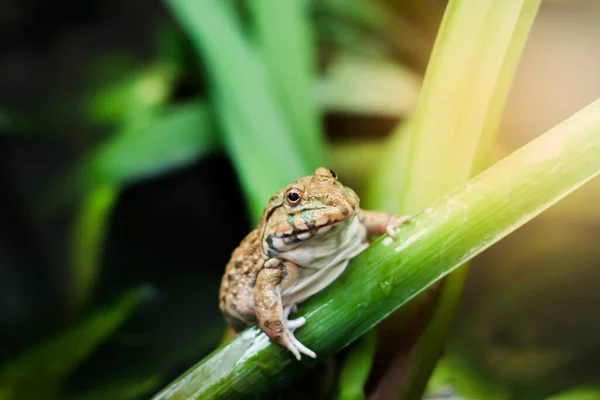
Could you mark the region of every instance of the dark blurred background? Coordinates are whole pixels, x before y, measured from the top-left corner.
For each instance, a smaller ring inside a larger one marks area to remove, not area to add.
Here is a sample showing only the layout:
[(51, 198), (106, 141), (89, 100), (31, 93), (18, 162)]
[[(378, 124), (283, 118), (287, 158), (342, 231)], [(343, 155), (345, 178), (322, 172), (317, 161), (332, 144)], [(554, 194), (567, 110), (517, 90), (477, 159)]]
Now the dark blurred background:
[[(216, 304), (219, 281), (231, 251), (252, 227), (244, 196), (231, 162), (215, 139), (192, 155), (176, 149), (166, 160), (152, 164), (156, 148), (119, 143), (118, 137), (154, 122), (154, 111), (184, 110), (187, 104), (206, 97), (208, 76), (164, 4), (158, 1), (87, 1), (3, 0), (0, 9), (0, 399), (55, 398), (80, 399), (145, 399), (217, 347), (225, 327)], [(477, 382), (538, 398), (540, 393), (596, 382), (600, 369), (599, 292), (600, 183), (598, 178), (475, 260), (455, 329), (441, 367), (458, 368)], [(413, 108), (444, 6), (444, 1), (352, 1), (345, 6), (336, 1), (314, 2), (312, 8), (319, 76), (315, 95), (322, 109), (328, 161), (359, 194), (365, 187), (384, 139)], [(600, 96), (600, 7), (598, 1), (544, 1), (524, 53), (502, 123), (496, 157), (501, 158)], [(219, 132), (210, 110), (198, 117)]]
[[(135, 398), (169, 381), (216, 346), (224, 326), (216, 302), (219, 279), (230, 252), (249, 228), (244, 201), (229, 161), (219, 151), (179, 168), (128, 183), (119, 194), (106, 225), (106, 239), (99, 256), (100, 271), (95, 280), (93, 292), (85, 301), (75, 295), (78, 282), (72, 247), (86, 245), (72, 236), (83, 234), (73, 228), (79, 217), (83, 191), (73, 190), (68, 178), (101, 142), (111, 137), (117, 123), (94, 117), (94, 103), (97, 93), (108, 85), (126, 93), (128, 82), (155, 64), (160, 52), (161, 32), (173, 28), (173, 21), (160, 1), (57, 2), (43, 1), (4, 1), (0, 3), (1, 56), (0, 61), (0, 315), (0, 365), (22, 357), (31, 349), (45, 363), (50, 357), (71, 359), (64, 372), (36, 371), (36, 366), (23, 366), (33, 371), (21, 386), (32, 385), (13, 398), (51, 398), (47, 388), (60, 383), (63, 388), (59, 397)], [(86, 358), (57, 347), (42, 355), (38, 347), (70, 328), (77, 330), (77, 323), (88, 324), (92, 310), (118, 302), (121, 295), (141, 286), (141, 304), (119, 325), (109, 341), (74, 336), (64, 345), (87, 353)], [(187, 99), (185, 77), (178, 75), (172, 95), (174, 102)], [(88, 340), (90, 349), (76, 349)], [(202, 82), (193, 82), (198, 93)], [(132, 106), (124, 101), (116, 108)]]

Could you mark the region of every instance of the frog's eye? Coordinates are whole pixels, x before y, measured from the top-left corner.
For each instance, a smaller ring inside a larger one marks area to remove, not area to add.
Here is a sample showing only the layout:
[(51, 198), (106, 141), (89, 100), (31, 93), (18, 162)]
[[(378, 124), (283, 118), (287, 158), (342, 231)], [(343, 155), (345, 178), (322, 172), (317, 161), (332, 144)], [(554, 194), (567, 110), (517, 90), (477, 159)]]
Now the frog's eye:
[(334, 179), (338, 179), (336, 178), (338, 177), (336, 172), (332, 169), (329, 169), (329, 171), (331, 175)]
[(292, 207), (297, 205), (300, 201), (301, 198), (299, 190), (295, 188), (292, 188), (287, 191), (286, 196), (286, 201), (288, 205)]

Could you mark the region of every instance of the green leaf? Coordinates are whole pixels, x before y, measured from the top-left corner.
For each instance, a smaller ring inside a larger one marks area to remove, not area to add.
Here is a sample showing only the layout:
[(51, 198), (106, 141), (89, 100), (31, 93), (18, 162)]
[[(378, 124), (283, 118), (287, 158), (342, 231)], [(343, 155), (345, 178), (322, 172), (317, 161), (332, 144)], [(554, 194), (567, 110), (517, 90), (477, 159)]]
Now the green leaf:
[(157, 376), (152, 376), (147, 378), (132, 380), (117, 380), (106, 386), (81, 394), (69, 397), (68, 400), (103, 400), (107, 399), (114, 400), (133, 400), (138, 399), (147, 394), (152, 390), (157, 388), (161, 382), (161, 377)]
[[(369, 198), (376, 203), (381, 198), (387, 208), (390, 198), (399, 200), (394, 210), (402, 215), (416, 212), (479, 172), (487, 165), (513, 76), (539, 5), (540, 0), (521, 0), (506, 2), (490, 0), (451, 0), (447, 6), (426, 73), (418, 106), (409, 131), (402, 124), (395, 135), (409, 135), (404, 139), (392, 138), (390, 156), (381, 167), (385, 178), (379, 177), (370, 192), (382, 197)], [(448, 278), (430, 322), (412, 352), (410, 365), (402, 386), (401, 399), (420, 399), (430, 374), (440, 354), (460, 299), (467, 271), (464, 267)], [(401, 332), (390, 333), (389, 337), (399, 337)]]
[(363, 56), (391, 54), (402, 57), (402, 63), (420, 71), (424, 69), (427, 63), (432, 44), (429, 35), (424, 33), (423, 19), (412, 15), (419, 8), (427, 14), (427, 19), (434, 18), (436, 28), (438, 20), (436, 11), (442, 5), (423, 1), (407, 4), (399, 3), (394, 5), (388, 2), (356, 0), (322, 0), (314, 2), (319, 17), (314, 21), (321, 32), (321, 38), (331, 42), (343, 50), (353, 53), (358, 53)]
[(99, 185), (88, 192), (83, 200), (81, 208), (71, 228), (71, 289), (69, 293), (70, 297), (70, 309), (74, 312), (84, 306), (90, 298), (94, 284), (98, 276), (101, 264), (101, 250), (104, 243), (105, 234), (108, 227), (109, 217), (117, 198), (118, 192), (114, 186), (108, 185)]
[(413, 131), (413, 121), (410, 119), (400, 122), (395, 131), (387, 140), (386, 146), (382, 151), (380, 164), (376, 170), (362, 202), (365, 204), (367, 209), (373, 209), (390, 212), (398, 212), (398, 200), (401, 196), (403, 188), (403, 179), (409, 167), (410, 154), (411, 150), (411, 135)]
[(133, 119), (139, 119), (138, 114), (147, 113), (151, 110), (155, 109), (166, 101), (172, 89), (173, 81), (176, 76), (176, 69), (169, 65), (163, 63), (148, 67), (122, 80), (112, 84), (95, 94), (90, 103), (90, 118), (97, 123), (120, 123), (127, 124)]
[(356, 341), (349, 351), (344, 362), (340, 375), (339, 382), (339, 395), (338, 400), (362, 400), (366, 398), (364, 391), (364, 387), (367, 381), (373, 361), (376, 348), (376, 330), (371, 330)]
[(207, 104), (203, 102), (196, 101), (171, 107), (158, 114), (136, 123), (113, 136), (95, 150), (83, 167), (84, 179), (87, 183), (120, 185), (136, 180), (163, 173), (172, 169), (186, 165), (215, 150), (219, 144)]
[[(409, 139), (402, 140), (394, 138), (393, 148), (380, 169), (394, 172), (389, 174), (389, 179), (378, 181), (377, 187), (371, 190), (376, 193), (398, 193), (396, 211), (402, 214), (414, 213), (438, 197), (448, 192), (467, 179), (470, 175), (480, 172), (487, 164), (505, 102), (520, 55), (539, 5), (539, 0), (522, 0), (507, 2), (499, 2), (492, 0), (451, 0), (448, 5), (428, 67), (412, 128), (407, 132), (401, 124), (394, 136), (410, 135)], [(372, 196), (370, 206), (379, 210), (378, 199), (385, 201), (388, 196)], [(405, 146), (409, 146), (408, 159), (404, 158)]]
[(571, 389), (555, 395), (551, 396), (546, 400), (596, 400), (600, 398), (600, 390), (596, 387), (579, 387), (577, 388)]
[(299, 177), (312, 173), (308, 160), (303, 160), (296, 146), (292, 131), (283, 117), (267, 74), (265, 66), (247, 41), (229, 2), (216, 1), (168, 0), (167, 4), (192, 41), (208, 70), (212, 87), (212, 96), (217, 116), (223, 130), (225, 147), (235, 166), (248, 200), (250, 210), (255, 222), (259, 219), (265, 204), (274, 192)]
[(14, 360), (7, 363), (0, 369), (0, 399), (4, 400), (37, 399), (50, 399), (59, 398), (60, 391), (63, 384), (76, 367), (83, 361), (102, 343), (114, 333), (117, 329), (133, 312), (144, 295), (144, 291), (141, 289), (133, 291), (111, 306), (93, 313), (76, 326), (36, 346)]
[(74, 311), (84, 306), (91, 295), (102, 261), (100, 255), (110, 214), (117, 199), (120, 187), (126, 183), (159, 174), (172, 169), (186, 165), (215, 150), (218, 146), (218, 141), (212, 125), (207, 105), (202, 102), (191, 102), (186, 104), (171, 107), (162, 113), (148, 117), (144, 116), (132, 121), (126, 129), (116, 134), (99, 146), (77, 170), (76, 175), (85, 189), (85, 193), (80, 210), (71, 229), (71, 301), (70, 308)]
[[(568, 194), (600, 173), (600, 99), (570, 118), (434, 203), (413, 218), (412, 222), (401, 227), (394, 239), (387, 237), (379, 239), (352, 261), (348, 269), (332, 284), (300, 307), (299, 314), (306, 316), (307, 324), (297, 331), (297, 339), (316, 352), (320, 361), (349, 344), (416, 295), (542, 212)], [(318, 362), (310, 359), (299, 362), (285, 349), (272, 343), (256, 327), (252, 327), (196, 365), (158, 394), (154, 399), (193, 399), (238, 398), (244, 396), (258, 396), (284, 385)]]
[(261, 54), (274, 87), (283, 113), (289, 123), (295, 148), (302, 158), (310, 167), (315, 168), (323, 165), (323, 139), (320, 126), (320, 118), (314, 96), (315, 87), (316, 53), (313, 43), (312, 29), (310, 23), (310, 2), (303, 0), (273, 1), (267, 0), (249, 1), (248, 3), (253, 19)]
[(330, 112), (361, 114), (396, 118), (405, 116), (411, 113), (415, 107), (420, 86), (420, 79), (412, 72), (385, 59), (377, 58), (366, 60), (350, 55), (339, 55), (331, 62), (317, 88), (317, 96), (322, 108)]
[(449, 387), (467, 399), (506, 400), (511, 398), (513, 389), (500, 380), (492, 380), (487, 377), (484, 372), (479, 369), (475, 368), (465, 360), (454, 357), (443, 357), (437, 364), (434, 372), (428, 382), (427, 393), (434, 393)]

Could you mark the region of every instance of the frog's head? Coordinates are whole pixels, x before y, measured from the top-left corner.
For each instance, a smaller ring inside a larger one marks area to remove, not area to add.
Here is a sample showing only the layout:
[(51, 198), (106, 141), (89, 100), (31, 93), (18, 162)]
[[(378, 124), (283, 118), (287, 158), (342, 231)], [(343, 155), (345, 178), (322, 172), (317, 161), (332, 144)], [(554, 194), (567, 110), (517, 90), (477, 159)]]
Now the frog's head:
[(335, 229), (344, 222), (354, 218), (359, 208), (359, 198), (353, 190), (343, 185), (338, 181), (336, 173), (330, 169), (321, 167), (315, 170), (314, 175), (301, 178), (277, 192), (271, 199), (263, 215), (263, 244), (265, 249), (269, 248), (274, 251), (282, 251), (301, 242), (317, 236), (322, 236)]

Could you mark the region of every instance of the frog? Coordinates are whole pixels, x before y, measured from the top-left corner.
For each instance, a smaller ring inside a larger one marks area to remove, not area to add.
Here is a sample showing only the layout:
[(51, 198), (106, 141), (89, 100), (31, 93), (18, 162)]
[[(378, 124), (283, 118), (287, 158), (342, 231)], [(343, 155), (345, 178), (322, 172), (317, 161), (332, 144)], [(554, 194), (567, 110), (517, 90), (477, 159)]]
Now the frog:
[(300, 361), (302, 354), (316, 359), (316, 354), (296, 339), (294, 332), (306, 323), (305, 316), (289, 320), (290, 315), (297, 311), (297, 305), (326, 287), (342, 274), (351, 259), (367, 248), (371, 237), (386, 234), (395, 236), (395, 229), (409, 220), (410, 216), (400, 216), (388, 212), (362, 210), (359, 206), (360, 200), (354, 190), (342, 184), (334, 170), (319, 166), (312, 175), (302, 177), (277, 191), (269, 200), (256, 228), (247, 235), (233, 252), (222, 277), (219, 298), (219, 306), (234, 335), (255, 324), (272, 341), (286, 348)]

